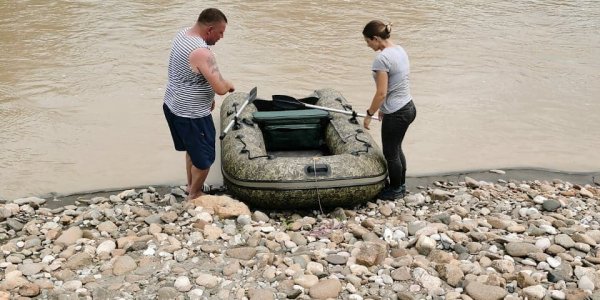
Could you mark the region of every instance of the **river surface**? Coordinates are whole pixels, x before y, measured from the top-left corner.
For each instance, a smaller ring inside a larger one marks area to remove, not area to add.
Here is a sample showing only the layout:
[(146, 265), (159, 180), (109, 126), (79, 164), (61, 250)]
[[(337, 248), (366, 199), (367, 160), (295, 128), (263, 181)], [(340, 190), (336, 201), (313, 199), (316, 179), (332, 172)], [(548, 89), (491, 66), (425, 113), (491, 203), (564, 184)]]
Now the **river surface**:
[[(439, 0), (400, 1), (358, 0), (334, 1), (226, 1), (9, 0), (0, 2), (0, 184), (0, 198), (9, 199), (31, 195), (62, 194), (125, 187), (185, 183), (183, 154), (174, 151), (161, 109), (170, 46), (174, 34), (183, 27), (192, 25), (201, 10), (210, 5), (222, 9), (230, 21), (224, 38), (213, 49), (224, 77), (234, 82), (238, 91), (246, 92), (257, 85), (259, 98), (268, 98), (275, 93), (303, 97), (317, 89), (329, 87), (340, 91), (360, 112), (367, 108), (375, 88), (369, 67), (376, 53), (367, 47), (360, 33), (369, 20), (377, 18), (393, 22), (392, 40), (406, 48), (411, 60), (411, 89), (419, 113), (404, 142), (410, 176), (474, 169), (521, 167), (542, 168), (572, 172), (600, 171), (600, 1), (590, 0), (483, 1)], [(222, 183), (219, 160), (212, 169), (207, 182), (216, 186)], [(372, 124), (371, 133), (379, 141), (380, 124)], [(213, 115), (218, 128), (218, 110)]]

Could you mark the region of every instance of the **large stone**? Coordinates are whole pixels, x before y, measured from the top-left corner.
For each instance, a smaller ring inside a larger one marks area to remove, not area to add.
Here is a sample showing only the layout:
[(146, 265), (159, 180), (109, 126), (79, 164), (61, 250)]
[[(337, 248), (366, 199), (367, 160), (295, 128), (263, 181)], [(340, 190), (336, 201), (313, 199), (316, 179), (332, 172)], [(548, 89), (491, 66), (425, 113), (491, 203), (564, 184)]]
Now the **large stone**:
[(274, 293), (270, 290), (266, 289), (253, 289), (249, 291), (249, 300), (271, 300), (275, 299), (274, 297)]
[(40, 287), (36, 284), (31, 283), (27, 283), (19, 288), (19, 295), (26, 297), (34, 297), (39, 295), (40, 293)]
[(40, 272), (44, 268), (44, 264), (40, 263), (26, 263), (19, 266), (19, 270), (21, 271), (24, 276), (29, 276), (34, 275)]
[(73, 226), (62, 233), (55, 242), (55, 244), (59, 245), (68, 246), (75, 244), (75, 242), (83, 236), (83, 231), (77, 226)]
[(358, 252), (356, 256), (356, 263), (369, 267), (381, 263), (387, 255), (387, 250), (386, 246), (381, 243), (373, 242), (364, 242), (360, 247)]
[(99, 254), (105, 253), (109, 253), (116, 249), (116, 243), (112, 240), (105, 240), (104, 242), (100, 243), (100, 244), (96, 249), (96, 254), (101, 255)]
[(435, 249), (436, 245), (436, 241), (429, 237), (424, 235), (421, 235), (418, 239), (415, 248), (417, 249), (418, 253), (424, 255), (428, 255), (431, 250)]
[(547, 200), (542, 203), (542, 208), (546, 211), (553, 212), (557, 210), (561, 205), (559, 201), (552, 199), (548, 200)]
[(197, 285), (208, 288), (213, 288), (219, 284), (220, 278), (217, 277), (210, 274), (205, 273), (201, 273), (196, 279), (195, 281)]
[(109, 221), (107, 221), (100, 223), (96, 228), (99, 230), (97, 231), (111, 233), (118, 231), (118, 228), (113, 222)]
[(175, 281), (174, 286), (177, 290), (181, 292), (185, 292), (189, 291), (193, 287), (188, 277), (186, 276), (179, 276)]
[(294, 283), (299, 285), (303, 287), (304, 288), (310, 288), (314, 286), (319, 282), (319, 278), (315, 275), (309, 275), (311, 274), (307, 275), (300, 275), (294, 278)]
[(160, 300), (166, 300), (177, 299), (179, 295), (179, 293), (175, 288), (171, 287), (162, 287), (158, 290), (157, 295), (157, 299)]
[(256, 253), (256, 249), (252, 247), (240, 247), (238, 248), (227, 249), (226, 251), (226, 255), (230, 257), (242, 260), (249, 260), (255, 257)]
[(64, 265), (64, 267), (69, 268), (67, 269), (75, 270), (79, 269), (84, 266), (86, 266), (92, 263), (93, 261), (92, 256), (86, 252), (80, 252), (68, 258), (67, 261)]
[(534, 245), (529, 243), (519, 242), (510, 242), (504, 246), (508, 254), (512, 256), (519, 257), (524, 257), (528, 255), (530, 253), (541, 252), (543, 251)]
[(545, 297), (546, 290), (543, 286), (539, 285), (533, 285), (535, 286), (530, 286), (523, 289), (523, 295), (527, 297), (527, 299), (532, 300), (541, 300)]
[(574, 242), (584, 243), (587, 244), (591, 246), (596, 246), (597, 244), (595, 240), (587, 235), (582, 233), (575, 233), (571, 236)]
[(231, 198), (227, 196), (203, 195), (191, 201), (193, 205), (202, 207), (205, 209), (211, 210), (221, 218), (221, 219), (234, 218), (238, 217), (240, 215), (246, 215), (251, 216), (251, 213), (248, 207), (243, 203), (237, 200)]
[(454, 264), (438, 264), (435, 268), (441, 278), (445, 281), (451, 286), (458, 287), (464, 278), (464, 274), (460, 267)]
[(0, 290), (10, 290), (15, 288), (19, 288), (29, 283), (27, 279), (22, 276), (22, 272), (16, 270), (14, 271), (6, 272), (4, 280), (0, 281)]
[(133, 258), (129, 256), (126, 255), (124, 256), (117, 257), (113, 263), (113, 274), (118, 276), (121, 275), (128, 273), (136, 269), (137, 268), (137, 264)]
[(483, 284), (475, 281), (470, 281), (467, 285), (465, 289), (468, 295), (475, 300), (499, 300), (503, 299), (508, 294), (506, 290), (501, 287)]
[(330, 254), (324, 259), (329, 263), (335, 265), (343, 265), (347, 263), (348, 259), (347, 257), (341, 255), (335, 254)]
[(337, 299), (342, 288), (340, 281), (335, 279), (326, 279), (321, 281), (309, 289), (309, 295), (315, 299), (328, 299), (330, 298)]
[(555, 244), (556, 244), (565, 248), (565, 249), (569, 249), (575, 246), (575, 242), (569, 235), (565, 234), (559, 234), (555, 236), (554, 240)]

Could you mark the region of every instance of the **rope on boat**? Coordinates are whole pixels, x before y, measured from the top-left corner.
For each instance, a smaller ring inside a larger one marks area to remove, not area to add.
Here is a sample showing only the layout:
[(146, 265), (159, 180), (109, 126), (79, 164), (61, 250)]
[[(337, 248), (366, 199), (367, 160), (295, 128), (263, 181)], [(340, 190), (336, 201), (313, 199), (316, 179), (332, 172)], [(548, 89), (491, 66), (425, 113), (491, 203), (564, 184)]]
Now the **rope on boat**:
[[(335, 100), (339, 102), (342, 107), (346, 110), (352, 111), (353, 109), (352, 105), (348, 104), (346, 99), (342, 96), (340, 96), (335, 99)], [(345, 102), (347, 103), (344, 103)]]
[(243, 144), (243, 147), (241, 151), (240, 149), (240, 153), (247, 153), (248, 159), (251, 160), (259, 158), (265, 158), (272, 159), (273, 157), (273, 155), (264, 155), (252, 157), (250, 156), (250, 152), (247, 148), (247, 144), (243, 141), (243, 135), (237, 135), (236, 138), (237, 139)]
[(359, 139), (358, 135), (361, 133), (363, 133), (362, 129), (357, 129), (356, 131), (355, 138), (357, 141), (362, 142), (365, 147), (365, 149), (363, 150), (353, 151), (352, 154), (356, 156), (357, 156), (361, 153), (367, 153), (369, 152), (369, 148), (372, 148), (372, 146), (368, 141)]
[[(324, 214), (321, 202), (318, 185), (316, 184), (315, 185), (315, 189), (317, 194), (317, 198), (319, 206), (319, 208), (321, 212), (321, 214)], [(319, 182), (318, 181), (316, 164), (316, 160), (318, 160), (318, 157), (313, 157), (313, 169), (315, 181), (315, 183)]]

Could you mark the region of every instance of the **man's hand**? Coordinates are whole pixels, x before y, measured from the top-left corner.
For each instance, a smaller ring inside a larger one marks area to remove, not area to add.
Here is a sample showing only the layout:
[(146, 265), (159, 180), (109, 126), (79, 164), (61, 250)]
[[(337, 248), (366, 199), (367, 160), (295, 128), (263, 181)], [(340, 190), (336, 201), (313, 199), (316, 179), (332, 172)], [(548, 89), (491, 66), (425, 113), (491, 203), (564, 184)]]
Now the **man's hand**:
[(231, 93), (235, 91), (235, 87), (234, 87), (233, 83), (232, 83), (228, 81), (227, 80), (227, 84), (229, 87), (228, 92)]

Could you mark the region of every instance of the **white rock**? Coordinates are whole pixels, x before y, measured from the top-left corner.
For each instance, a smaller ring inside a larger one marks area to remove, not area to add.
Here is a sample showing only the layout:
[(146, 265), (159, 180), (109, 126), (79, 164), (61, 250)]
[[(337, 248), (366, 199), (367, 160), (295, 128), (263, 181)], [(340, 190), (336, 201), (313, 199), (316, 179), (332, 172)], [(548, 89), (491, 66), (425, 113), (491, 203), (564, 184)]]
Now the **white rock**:
[(545, 231), (545, 232), (549, 234), (554, 235), (558, 234), (558, 233), (557, 229), (550, 225), (544, 224), (543, 224), (539, 226), (540, 228), (541, 229)]
[(545, 250), (551, 246), (552, 244), (550, 240), (550, 239), (543, 237), (545, 238), (541, 238), (536, 241), (535, 246), (541, 249), (541, 250)]
[(317, 276), (313, 275), (300, 275), (294, 278), (294, 283), (308, 289), (315, 285), (319, 282), (319, 278)]
[(324, 272), (324, 268), (322, 264), (315, 262), (312, 261), (307, 263), (306, 269), (309, 273), (314, 274), (320, 274)]
[(109, 253), (116, 249), (116, 243), (112, 240), (107, 240), (103, 242), (96, 248), (96, 254), (100, 255), (102, 253)]
[(540, 270), (545, 270), (549, 271), (551, 270), (550, 265), (546, 262), (539, 262), (538, 266), (537, 264), (537, 269)]
[(552, 290), (550, 293), (551, 298), (555, 300), (562, 300), (566, 299), (566, 295), (563, 291), (559, 290)]
[(156, 252), (156, 246), (152, 244), (150, 245), (149, 245), (147, 249), (143, 252), (143, 255), (148, 256), (154, 256)]
[(191, 291), (192, 285), (188, 277), (186, 276), (179, 276), (175, 281), (174, 286), (178, 291), (183, 292)]
[(272, 226), (262, 226), (264, 227), (260, 227), (260, 231), (267, 233), (275, 231), (275, 228)]
[(556, 268), (560, 266), (561, 264), (561, 259), (558, 257), (548, 257), (546, 260), (548, 263), (552, 268)]
[(393, 240), (393, 231), (391, 229), (387, 228), (384, 229), (383, 238), (384, 240), (389, 243)]
[(217, 286), (219, 282), (219, 278), (210, 274), (202, 273), (196, 279), (196, 284), (209, 288), (213, 288)]
[(537, 204), (543, 204), (547, 199), (546, 197), (539, 195), (534, 197), (533, 202)]
[(401, 230), (398, 229), (394, 231), (392, 239), (398, 242), (402, 241), (405, 237), (406, 239), (406, 233)]
[(350, 269), (353, 275), (359, 276), (363, 275), (368, 274), (370, 273), (367, 267), (362, 265), (356, 264), (352, 264), (354, 265), (350, 265)]
[(187, 294), (190, 300), (202, 300), (203, 292), (205, 292), (201, 289), (194, 289), (190, 291)]
[(529, 286), (525, 288), (523, 288), (523, 294), (531, 299), (543, 299), (545, 295), (546, 290), (543, 286), (539, 285), (534, 285), (536, 286)]
[(593, 281), (586, 275), (585, 275), (579, 279), (578, 283), (578, 287), (584, 290), (586, 290), (593, 291), (595, 287)]
[(528, 212), (528, 208), (524, 207), (525, 208), (520, 208), (519, 211), (519, 215), (524, 218), (527, 217)]

